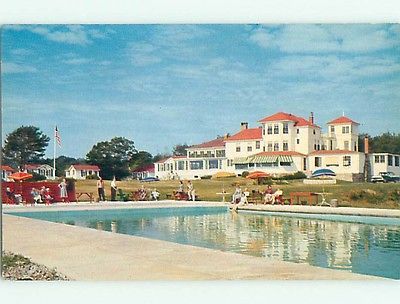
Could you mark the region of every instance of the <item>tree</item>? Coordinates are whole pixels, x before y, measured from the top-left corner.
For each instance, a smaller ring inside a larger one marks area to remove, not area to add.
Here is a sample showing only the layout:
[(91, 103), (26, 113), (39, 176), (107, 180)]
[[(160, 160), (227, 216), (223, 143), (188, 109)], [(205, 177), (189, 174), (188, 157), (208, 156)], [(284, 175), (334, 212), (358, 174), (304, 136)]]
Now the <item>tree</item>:
[(101, 170), (101, 176), (106, 179), (110, 179), (114, 176), (119, 179), (125, 177), (129, 175), (129, 164), (137, 152), (134, 145), (134, 142), (123, 137), (115, 137), (110, 141), (106, 141), (100, 142), (93, 146), (91, 150), (86, 154), (86, 159), (89, 164), (98, 165)]
[(183, 144), (178, 144), (174, 146), (173, 151), (172, 151), (174, 156), (186, 156), (186, 150), (189, 146), (185, 143)]
[(6, 162), (12, 165), (17, 166), (21, 168), (26, 164), (30, 162), (38, 162), (43, 157), (50, 138), (41, 131), (38, 127), (32, 126), (22, 126), (7, 135), (4, 146), (3, 150), (3, 154)]
[(372, 137), (367, 134), (359, 134), (359, 148), (360, 152), (364, 152), (364, 138), (367, 136), (369, 139), (369, 152), (372, 153), (386, 152), (387, 153), (400, 154), (400, 134), (390, 133), (388, 132)]
[(130, 163), (130, 168), (134, 170), (134, 169), (142, 167), (153, 163), (153, 157), (149, 152), (145, 151), (140, 151), (134, 155)]
[(166, 154), (156, 154), (153, 158), (153, 163), (166, 158), (170, 157), (172, 155)]

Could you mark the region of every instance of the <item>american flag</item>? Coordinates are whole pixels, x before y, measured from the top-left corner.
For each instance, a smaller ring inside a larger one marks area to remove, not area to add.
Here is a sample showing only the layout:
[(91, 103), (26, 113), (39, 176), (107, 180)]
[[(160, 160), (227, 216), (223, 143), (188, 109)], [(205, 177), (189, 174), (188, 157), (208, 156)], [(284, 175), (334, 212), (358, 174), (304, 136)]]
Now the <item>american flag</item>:
[(58, 145), (61, 147), (61, 139), (60, 134), (56, 125), (55, 130), (55, 139)]

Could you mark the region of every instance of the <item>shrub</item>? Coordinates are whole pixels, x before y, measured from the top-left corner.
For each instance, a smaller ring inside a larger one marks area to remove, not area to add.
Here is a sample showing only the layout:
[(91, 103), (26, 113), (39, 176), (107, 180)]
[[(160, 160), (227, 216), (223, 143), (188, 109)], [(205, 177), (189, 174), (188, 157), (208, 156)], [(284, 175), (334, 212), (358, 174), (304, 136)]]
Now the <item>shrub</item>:
[(86, 179), (91, 180), (97, 180), (100, 178), (95, 174), (90, 174), (92, 175), (88, 175), (87, 174)]
[(39, 181), (46, 180), (46, 176), (38, 174), (39, 173), (32, 172), (33, 177), (28, 180), (33, 181)]
[(206, 175), (204, 176), (199, 177), (202, 179), (211, 179), (212, 175)]
[(241, 175), (244, 179), (245, 178), (249, 175), (249, 172), (247, 171), (243, 171)]
[(298, 172), (275, 178), (273, 179), (280, 180), (292, 180), (303, 179), (307, 177), (303, 172), (299, 171)]

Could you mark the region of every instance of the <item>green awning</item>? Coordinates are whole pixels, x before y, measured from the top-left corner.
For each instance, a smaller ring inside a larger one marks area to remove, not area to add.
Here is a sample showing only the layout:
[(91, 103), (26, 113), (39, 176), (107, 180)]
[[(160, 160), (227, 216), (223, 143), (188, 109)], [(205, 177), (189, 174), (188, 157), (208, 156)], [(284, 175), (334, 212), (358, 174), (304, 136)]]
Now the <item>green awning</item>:
[(287, 155), (280, 155), (279, 157), (279, 161), (281, 162), (292, 163), (293, 161), (292, 157)]
[(237, 157), (239, 158), (234, 158), (233, 161), (234, 164), (245, 164), (249, 163), (248, 160), (248, 158), (246, 157)]
[(257, 155), (253, 157), (251, 162), (254, 163), (275, 163), (277, 161), (278, 157), (279, 156), (269, 156)]

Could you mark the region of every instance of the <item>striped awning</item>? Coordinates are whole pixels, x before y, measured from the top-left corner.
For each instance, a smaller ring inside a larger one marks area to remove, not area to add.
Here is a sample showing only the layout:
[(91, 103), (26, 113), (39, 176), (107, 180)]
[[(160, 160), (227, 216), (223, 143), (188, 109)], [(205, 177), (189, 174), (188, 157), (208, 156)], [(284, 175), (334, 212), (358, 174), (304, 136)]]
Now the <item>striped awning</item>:
[(280, 155), (279, 157), (279, 161), (281, 162), (292, 163), (293, 161), (292, 157), (288, 155)]
[(251, 161), (253, 163), (275, 163), (277, 161), (278, 157), (279, 156), (269, 156), (261, 155), (257, 155), (253, 157)]
[(237, 157), (239, 158), (234, 158), (233, 161), (234, 164), (248, 164), (249, 162), (247, 157)]

